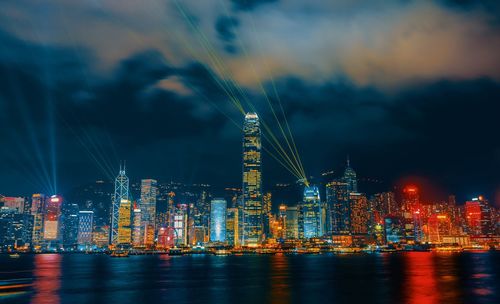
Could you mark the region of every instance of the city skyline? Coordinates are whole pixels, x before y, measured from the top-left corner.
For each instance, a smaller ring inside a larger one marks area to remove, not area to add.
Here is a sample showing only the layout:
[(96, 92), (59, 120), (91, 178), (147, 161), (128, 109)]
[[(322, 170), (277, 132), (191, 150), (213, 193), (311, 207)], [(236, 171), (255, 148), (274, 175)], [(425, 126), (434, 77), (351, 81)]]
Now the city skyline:
[(500, 303), (500, 148), (498, 118), (500, 111), (500, 0), (124, 0), (72, 1), (0, 0), (0, 300), (10, 303), (198, 303), (208, 304), (243, 303)]

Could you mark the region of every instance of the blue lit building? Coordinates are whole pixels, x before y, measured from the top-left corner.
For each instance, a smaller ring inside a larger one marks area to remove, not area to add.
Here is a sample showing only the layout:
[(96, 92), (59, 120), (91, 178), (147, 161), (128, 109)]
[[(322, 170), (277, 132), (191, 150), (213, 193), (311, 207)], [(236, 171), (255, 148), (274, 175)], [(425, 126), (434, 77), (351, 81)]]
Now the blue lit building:
[(321, 206), (319, 190), (317, 186), (305, 186), (303, 196), (303, 201), (299, 205), (299, 216), (298, 220), (299, 226), (299, 238), (309, 238), (318, 237), (322, 236), (324, 232), (323, 229)]
[(78, 238), (78, 245), (81, 246), (88, 246), (92, 243), (93, 221), (93, 215), (94, 215), (93, 211), (80, 211), (79, 214)]
[(405, 234), (405, 227), (404, 222), (402, 218), (397, 216), (386, 216), (384, 219), (384, 229), (385, 239), (386, 243), (397, 243), (401, 242), (404, 238)]
[(211, 201), (210, 220), (210, 242), (226, 242), (226, 217), (227, 203), (225, 199), (216, 198)]

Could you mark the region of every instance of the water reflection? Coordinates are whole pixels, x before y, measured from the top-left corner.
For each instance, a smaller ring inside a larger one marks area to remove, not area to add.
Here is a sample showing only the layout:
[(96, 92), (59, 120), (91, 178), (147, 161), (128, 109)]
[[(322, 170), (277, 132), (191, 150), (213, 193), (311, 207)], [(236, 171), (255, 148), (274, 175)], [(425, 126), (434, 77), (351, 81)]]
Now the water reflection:
[(270, 282), (269, 286), (270, 290), (269, 303), (281, 304), (282, 303), (291, 303), (291, 298), (289, 280), (289, 267), (288, 258), (283, 255), (272, 256), (270, 263), (270, 267), (271, 275), (269, 282)]
[(425, 303), (431, 304), (439, 302), (437, 296), (438, 294), (434, 260), (432, 254), (427, 252), (416, 252), (405, 254), (405, 263), (404, 267), (407, 269), (404, 287), (406, 292), (405, 296), (406, 300), (405, 302), (413, 304), (421, 304)]
[[(0, 255), (0, 286), (5, 286), (4, 300), (20, 303), (121, 303), (201, 303), (205, 304), (244, 303), (411, 303), (425, 304), (431, 303), (500, 303), (498, 298), (500, 265), (498, 252), (445, 254), (426, 252), (410, 252), (393, 254), (321, 255), (275, 256), (181, 256), (177, 257), (159, 256), (132, 256), (126, 259), (114, 259), (104, 255), (26, 255), (15, 261)], [(18, 295), (10, 293), (19, 281), (27, 285), (24, 290), (33, 292)]]
[(61, 264), (62, 256), (57, 254), (41, 254), (35, 256), (34, 265), (34, 284), (33, 282), (34, 294), (31, 303), (38, 304), (44, 304), (46, 303), (55, 304), (60, 302), (59, 292), (61, 285)]

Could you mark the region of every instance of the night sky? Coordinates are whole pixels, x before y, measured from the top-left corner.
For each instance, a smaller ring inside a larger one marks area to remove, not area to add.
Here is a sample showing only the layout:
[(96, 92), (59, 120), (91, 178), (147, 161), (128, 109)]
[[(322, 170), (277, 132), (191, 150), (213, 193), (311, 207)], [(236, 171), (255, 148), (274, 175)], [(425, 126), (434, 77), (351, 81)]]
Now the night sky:
[[(241, 131), (232, 121), (242, 125), (243, 118), (217, 84), (225, 77), (215, 69), (190, 22), (199, 29), (259, 111), (259, 115), (277, 130), (277, 126), (259, 86), (260, 81), (275, 105), (274, 84), (281, 100), (307, 174), (315, 177), (328, 170), (342, 173), (347, 153), (359, 177), (382, 180), (388, 186), (404, 181), (418, 180), (440, 193), (456, 193), (461, 201), (481, 193), (500, 204), (500, 5), (495, 1), (451, 1), (253, 0), (182, 0), (187, 19), (181, 14), (177, 0), (121, 1), (65, 1), (6, 0), (0, 3), (0, 191), (4, 195), (27, 195), (34, 192), (66, 192), (73, 187), (98, 179), (110, 179), (118, 173), (119, 160), (126, 160), (128, 175), (133, 181), (143, 178), (207, 183), (219, 186), (241, 186)], [(293, 182), (294, 177), (269, 155), (263, 154), (264, 188), (279, 182)]]

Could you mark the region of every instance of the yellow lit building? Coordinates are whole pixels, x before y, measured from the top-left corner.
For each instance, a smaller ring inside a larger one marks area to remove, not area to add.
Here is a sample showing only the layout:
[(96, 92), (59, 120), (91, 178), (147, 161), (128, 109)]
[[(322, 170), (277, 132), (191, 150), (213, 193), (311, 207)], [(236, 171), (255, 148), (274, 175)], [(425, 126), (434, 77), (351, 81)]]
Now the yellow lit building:
[(126, 245), (131, 243), (131, 202), (128, 200), (121, 200), (119, 209), (118, 228), (118, 244)]

